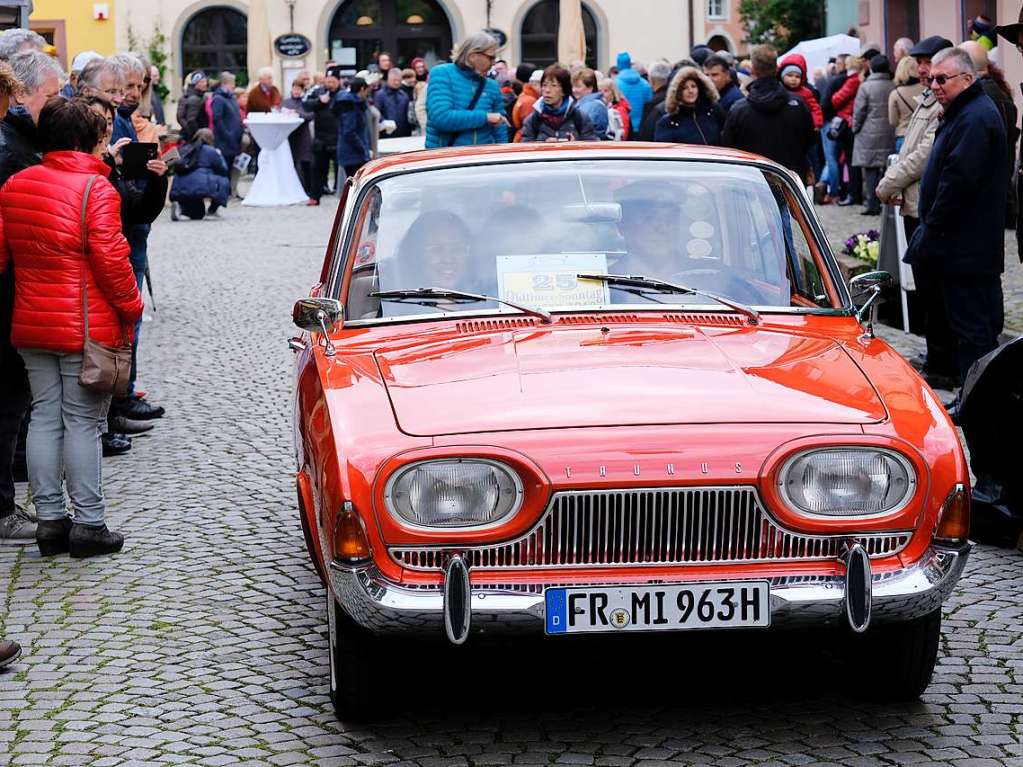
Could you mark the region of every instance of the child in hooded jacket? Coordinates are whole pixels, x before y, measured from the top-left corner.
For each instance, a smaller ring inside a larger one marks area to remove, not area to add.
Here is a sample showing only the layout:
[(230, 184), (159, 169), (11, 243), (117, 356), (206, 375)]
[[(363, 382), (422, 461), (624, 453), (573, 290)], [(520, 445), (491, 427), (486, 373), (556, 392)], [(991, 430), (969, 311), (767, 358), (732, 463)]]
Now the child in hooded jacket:
[(806, 63), (804, 57), (799, 54), (790, 54), (782, 59), (779, 64), (779, 78), (786, 89), (803, 100), (812, 115), (814, 128), (820, 130), (823, 125), (823, 114), (818, 97), (812, 89), (807, 85), (806, 74)]

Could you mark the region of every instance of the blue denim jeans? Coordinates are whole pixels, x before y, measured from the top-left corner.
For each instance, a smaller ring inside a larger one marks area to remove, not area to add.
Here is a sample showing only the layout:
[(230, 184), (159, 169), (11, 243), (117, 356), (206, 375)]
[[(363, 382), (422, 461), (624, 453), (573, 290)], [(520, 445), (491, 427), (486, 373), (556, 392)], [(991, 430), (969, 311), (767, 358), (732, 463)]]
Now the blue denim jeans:
[(101, 468), (102, 447), (100, 437), (105, 428), (110, 397), (80, 386), (78, 380), (82, 365), (82, 355), (32, 349), (19, 349), (28, 374), (32, 397), (32, 412), (26, 447), (29, 480), (39, 520), (59, 520), (66, 516), (64, 489), (65, 483), (77, 523), (96, 526), (104, 524), (105, 502), (102, 489)]
[(825, 182), (827, 186), (827, 192), (829, 196), (836, 197), (840, 196), (841, 173), (841, 166), (839, 161), (840, 147), (835, 141), (827, 137), (826, 132), (822, 132), (821, 136), (823, 144), (826, 166), (821, 180)]
[[(140, 293), (143, 287), (145, 272), (148, 266), (148, 237), (151, 227), (150, 225), (135, 225), (129, 231), (128, 239), (131, 250), (130, 259)], [(128, 397), (132, 396), (134, 392), (137, 373), (137, 351), (141, 326), (141, 318), (135, 323), (132, 350), (132, 361), (129, 379)]]

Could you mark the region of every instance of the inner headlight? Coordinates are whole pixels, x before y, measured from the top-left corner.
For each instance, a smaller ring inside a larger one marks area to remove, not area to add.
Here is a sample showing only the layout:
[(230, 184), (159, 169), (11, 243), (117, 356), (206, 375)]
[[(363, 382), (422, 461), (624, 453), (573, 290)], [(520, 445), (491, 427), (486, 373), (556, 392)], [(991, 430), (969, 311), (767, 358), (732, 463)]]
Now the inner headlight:
[(440, 527), (464, 527), (490, 525), (514, 514), (521, 505), (523, 493), (522, 483), (515, 472), (503, 464), (485, 459), (466, 458), (430, 460), (412, 464), (395, 473), (385, 486), (385, 502), (389, 511), (403, 521), (419, 526)]
[(867, 447), (822, 449), (806, 452), (789, 459), (780, 473), (778, 481), (782, 496), (795, 511), (807, 514), (841, 517), (885, 514), (903, 507), (913, 495), (917, 479), (912, 465), (903, 457), (893, 451)]

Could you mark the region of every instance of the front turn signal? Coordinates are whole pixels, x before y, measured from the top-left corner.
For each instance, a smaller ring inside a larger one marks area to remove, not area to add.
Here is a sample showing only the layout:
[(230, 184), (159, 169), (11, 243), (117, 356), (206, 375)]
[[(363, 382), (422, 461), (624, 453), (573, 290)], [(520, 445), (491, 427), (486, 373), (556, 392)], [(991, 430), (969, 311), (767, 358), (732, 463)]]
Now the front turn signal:
[(335, 522), (333, 541), (335, 558), (346, 564), (356, 564), (369, 560), (371, 555), (370, 546), (361, 520), (355, 512), (350, 502), (345, 502)]
[(962, 542), (968, 538), (970, 527), (970, 500), (968, 492), (963, 484), (957, 484), (948, 495), (941, 508), (935, 535), (937, 540)]

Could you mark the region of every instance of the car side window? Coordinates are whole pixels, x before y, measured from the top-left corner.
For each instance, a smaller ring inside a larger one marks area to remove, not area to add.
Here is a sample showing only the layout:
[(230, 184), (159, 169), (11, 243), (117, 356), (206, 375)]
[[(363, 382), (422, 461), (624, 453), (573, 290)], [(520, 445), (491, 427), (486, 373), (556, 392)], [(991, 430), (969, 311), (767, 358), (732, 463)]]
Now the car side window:
[[(790, 200), (782, 180), (767, 173), (770, 191), (775, 203), (771, 214), (765, 208), (764, 213), (780, 223), (782, 234), (780, 242), (784, 244), (785, 252), (784, 262), (793, 294), (816, 306), (829, 307), (831, 303), (824, 280), (798, 218), (794, 216), (790, 206), (797, 203)], [(805, 303), (796, 301), (797, 306)]]
[(357, 214), (356, 227), (356, 250), (350, 256), (353, 260), (348, 291), (348, 301), (347, 316), (352, 320), (371, 319), (380, 316), (380, 301), (370, 295), (379, 289), (378, 252), (379, 219), (382, 206), (382, 194), (379, 186), (374, 186), (369, 192)]

